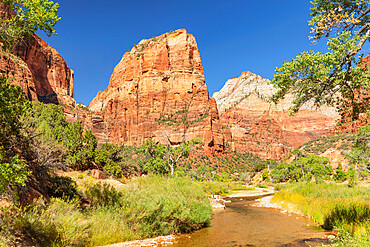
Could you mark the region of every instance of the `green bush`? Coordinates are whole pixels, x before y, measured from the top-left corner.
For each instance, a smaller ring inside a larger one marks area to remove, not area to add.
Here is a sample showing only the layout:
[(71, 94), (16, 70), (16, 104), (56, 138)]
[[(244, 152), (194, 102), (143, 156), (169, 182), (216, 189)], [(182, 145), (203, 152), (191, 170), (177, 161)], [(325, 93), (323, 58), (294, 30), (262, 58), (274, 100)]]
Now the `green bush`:
[(280, 164), (272, 171), (271, 176), (274, 182), (298, 181), (303, 179), (307, 181), (311, 181), (314, 178), (318, 183), (324, 179), (328, 179), (332, 172), (329, 159), (325, 157), (321, 157), (317, 155), (308, 155), (305, 157), (300, 157), (296, 160), (290, 163), (291, 164), (283, 163)]
[(98, 183), (93, 186), (86, 191), (86, 195), (90, 200), (91, 204), (94, 206), (99, 206), (110, 207), (108, 206), (118, 207), (122, 205), (121, 203), (122, 199), (122, 193), (117, 191), (117, 190), (109, 185), (105, 184)]
[(57, 176), (50, 178), (49, 183), (48, 189), (48, 193), (51, 197), (60, 198), (64, 199), (69, 200), (76, 198), (78, 198), (77, 191), (77, 186), (76, 182), (69, 177)]

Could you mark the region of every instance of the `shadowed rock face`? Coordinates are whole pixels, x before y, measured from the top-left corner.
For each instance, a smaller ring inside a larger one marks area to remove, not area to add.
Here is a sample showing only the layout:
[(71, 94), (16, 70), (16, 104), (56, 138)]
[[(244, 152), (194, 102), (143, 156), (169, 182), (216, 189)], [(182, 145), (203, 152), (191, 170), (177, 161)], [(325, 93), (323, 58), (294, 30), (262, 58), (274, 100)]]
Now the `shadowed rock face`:
[[(370, 123), (370, 116), (367, 112), (370, 108), (370, 92), (369, 88), (363, 88), (357, 92), (357, 102), (359, 102), (360, 110), (361, 113), (355, 118), (352, 117), (352, 112), (353, 108), (352, 108), (350, 100), (348, 100), (348, 103), (342, 106), (341, 119), (341, 125), (338, 125), (333, 132), (342, 133), (356, 133), (358, 129)], [(370, 65), (370, 52), (367, 56), (362, 59), (361, 67), (366, 68), (366, 66), (369, 72)]]
[(228, 80), (225, 85), (219, 92), (215, 92), (213, 96), (216, 100), (220, 114), (220, 118), (224, 128), (230, 129), (231, 135), (228, 139), (237, 151), (246, 151), (256, 154), (262, 158), (269, 159), (280, 159), (289, 153), (292, 147), (295, 148), (304, 143), (328, 133), (335, 125), (340, 116), (334, 108), (326, 107), (316, 109), (309, 105), (306, 106), (294, 116), (289, 116), (289, 108), (293, 99), (293, 95), (288, 95), (277, 105), (269, 103), (268, 99), (273, 95), (276, 90), (269, 82), (268, 80), (250, 72), (246, 71), (239, 77)]
[[(11, 53), (1, 50), (0, 54), (1, 58), (0, 63), (0, 72), (9, 78), (15, 84), (21, 86), (29, 100), (37, 100), (46, 103), (65, 104), (63, 105), (74, 106), (75, 102), (73, 98), (73, 80), (74, 72), (67, 65), (63, 58), (57, 51), (36, 35), (18, 42), (13, 47)], [(0, 1), (0, 18), (4, 19), (14, 14), (8, 6)]]
[[(112, 74), (108, 88), (98, 93), (90, 104), (89, 109), (95, 112), (101, 112), (107, 125), (106, 131), (110, 142), (118, 143), (122, 142), (131, 145), (142, 145), (146, 138), (153, 138), (160, 143), (164, 143), (167, 135), (172, 144), (180, 144), (185, 134), (187, 141), (197, 137), (202, 139), (206, 148), (210, 150), (222, 150), (224, 146), (222, 133), (215, 100), (209, 97), (207, 88), (205, 84), (204, 73), (198, 48), (194, 37), (182, 29), (147, 40), (143, 40), (130, 51), (125, 53)], [(160, 119), (174, 120), (178, 122), (182, 119), (192, 123), (188, 124), (181, 123), (176, 124), (172, 121), (160, 121)]]
[(39, 101), (46, 103), (72, 105), (74, 104), (73, 93), (73, 82), (74, 72), (69, 68), (61, 55), (57, 51), (35, 34), (33, 37), (28, 39), (23, 42), (19, 42), (16, 46), (13, 47), (12, 53), (21, 58), (27, 65), (34, 79), (35, 91)]

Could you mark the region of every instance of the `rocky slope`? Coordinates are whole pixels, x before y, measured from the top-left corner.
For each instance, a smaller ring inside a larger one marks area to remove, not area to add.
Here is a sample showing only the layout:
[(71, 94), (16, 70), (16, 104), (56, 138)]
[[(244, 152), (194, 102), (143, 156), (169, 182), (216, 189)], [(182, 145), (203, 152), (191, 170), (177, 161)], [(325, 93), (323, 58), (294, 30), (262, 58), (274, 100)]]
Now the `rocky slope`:
[(91, 103), (89, 109), (95, 112), (101, 112), (106, 124), (106, 132), (108, 136), (108, 141), (116, 143), (122, 142), (129, 145), (142, 145), (146, 138), (152, 138), (159, 143), (165, 143), (169, 140), (174, 145), (181, 143), (184, 137), (188, 140), (198, 137), (202, 139), (207, 150), (224, 150), (224, 139), (215, 100), (209, 96), (205, 83), (203, 67), (201, 62), (200, 55), (195, 38), (184, 29), (180, 29), (151, 39), (141, 41), (130, 51), (125, 53), (112, 74), (108, 88), (98, 93)]
[(338, 113), (334, 108), (326, 107), (315, 109), (309, 105), (305, 106), (300, 112), (293, 116), (289, 116), (289, 108), (294, 96), (289, 95), (277, 105), (268, 102), (268, 100), (275, 91), (274, 87), (270, 84), (268, 80), (250, 72), (246, 71), (239, 77), (228, 80), (225, 85), (219, 92), (215, 92), (213, 96), (216, 100), (220, 114), (220, 118), (224, 128), (228, 128), (231, 132), (231, 138), (227, 140), (239, 151), (246, 151), (254, 153), (265, 159), (280, 159), (288, 153), (291, 147), (295, 148), (306, 142), (326, 134), (333, 128), (340, 117)]
[[(75, 104), (73, 97), (73, 80), (74, 72), (67, 65), (63, 58), (57, 51), (36, 35), (21, 41), (14, 45), (10, 53), (0, 49), (0, 72), (9, 78), (15, 84), (20, 85), (25, 92), (28, 99), (41, 101), (45, 103), (49, 103), (62, 104), (71, 106)], [(4, 3), (0, 2), (0, 18), (5, 19), (12, 14), (10, 9)]]

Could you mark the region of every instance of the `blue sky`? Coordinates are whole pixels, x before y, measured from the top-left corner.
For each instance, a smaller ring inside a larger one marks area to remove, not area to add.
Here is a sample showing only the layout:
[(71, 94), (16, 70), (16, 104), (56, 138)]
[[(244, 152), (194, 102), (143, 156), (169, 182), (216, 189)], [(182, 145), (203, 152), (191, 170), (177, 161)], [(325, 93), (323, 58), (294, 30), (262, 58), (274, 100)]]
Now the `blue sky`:
[(111, 74), (124, 53), (129, 50), (142, 39), (148, 38), (181, 28), (185, 28), (196, 37), (204, 68), (207, 86), (211, 96), (216, 91), (221, 89), (227, 79), (241, 75), (242, 71), (248, 70), (271, 80), (275, 67), (280, 67), (284, 61), (290, 60), (300, 52), (310, 49), (323, 50), (325, 46), (323, 42), (312, 47), (308, 38), (310, 29), (306, 23), (309, 18), (310, 6), (309, 0), (225, 0), (221, 1), (215, 0), (161, 0), (151, 1), (143, 0), (137, 1), (115, 0), (59, 0), (60, 7), (59, 14), (61, 18), (56, 27), (59, 36), (49, 37), (41, 35), (48, 43), (59, 51), (66, 61), (69, 67), (76, 71), (74, 83), (76, 101), (81, 102), (88, 105), (99, 90), (105, 89), (108, 85)]

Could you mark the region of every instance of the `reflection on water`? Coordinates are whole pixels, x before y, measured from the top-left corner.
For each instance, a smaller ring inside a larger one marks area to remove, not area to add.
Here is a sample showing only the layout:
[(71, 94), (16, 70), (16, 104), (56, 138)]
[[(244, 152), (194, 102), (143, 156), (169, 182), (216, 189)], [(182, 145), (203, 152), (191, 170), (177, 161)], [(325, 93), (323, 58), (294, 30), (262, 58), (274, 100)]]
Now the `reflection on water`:
[[(296, 215), (290, 216), (282, 214), (277, 210), (264, 208), (251, 207), (249, 204), (254, 202), (248, 201), (237, 201), (227, 204), (226, 210), (215, 213), (210, 227), (201, 230), (188, 235), (181, 236), (173, 246), (178, 247), (211, 247), (250, 246), (305, 246), (296, 242), (295, 244), (291, 243), (298, 240), (312, 237), (314, 235), (321, 234), (317, 228), (313, 226), (313, 222), (300, 217), (297, 219)], [(309, 244), (315, 246), (314, 241)]]

